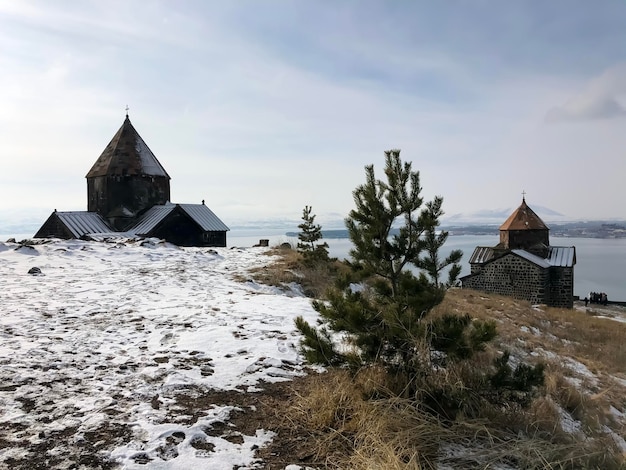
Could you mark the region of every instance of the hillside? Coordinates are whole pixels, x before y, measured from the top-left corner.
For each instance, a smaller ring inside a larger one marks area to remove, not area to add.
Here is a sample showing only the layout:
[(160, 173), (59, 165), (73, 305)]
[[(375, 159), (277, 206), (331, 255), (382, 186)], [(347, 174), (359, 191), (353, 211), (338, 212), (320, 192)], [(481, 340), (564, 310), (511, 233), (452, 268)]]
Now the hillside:
[[(484, 362), (506, 347), (514, 358), (547, 363), (545, 390), (524, 413), (502, 413), (509, 421), (501, 424), (488, 417), (444, 423), (400, 401), (364, 400), (363, 393), (350, 393), (355, 382), (340, 372), (322, 373), (305, 365), (297, 350), (299, 338), (292, 320), (299, 314), (314, 322), (317, 315), (302, 291), (313, 292), (308, 273), (294, 269), (292, 255), (265, 249), (183, 249), (155, 240), (116, 240), (109, 243), (54, 240), (31, 246), (12, 243), (0, 243), (1, 316), (0, 327), (0, 467), (16, 469), (49, 468), (271, 469), (324, 468), (370, 468), (385, 455), (402, 465), (377, 464), (380, 468), (440, 468), (530, 468), (522, 462), (546, 462), (533, 468), (598, 468), (617, 468), (626, 451), (626, 361), (624, 313), (620, 309), (556, 310), (469, 291), (451, 290), (439, 309), (497, 320), (499, 335), (492, 350), (484, 351)], [(376, 371), (369, 371), (360, 391), (376, 386)], [(406, 449), (413, 449), (409, 457), (400, 455), (395, 440), (406, 437)], [(385, 430), (377, 437), (362, 432), (374, 429)], [(416, 437), (423, 443), (418, 453), (412, 446)], [(387, 424), (376, 421), (389, 416)], [(41, 272), (27, 273), (36, 266)]]
[(40, 240), (35, 246), (0, 242), (0, 365), (0, 468), (119, 468), (206, 469), (253, 468), (256, 464), (255, 450), (270, 442), (274, 434), (262, 424), (248, 433), (229, 426), (231, 417), (248, 408), (239, 408), (240, 399), (261, 389), (262, 385), (289, 380), (304, 373), (296, 348), (298, 340), (291, 317), (299, 314), (315, 319), (309, 300), (296, 290), (288, 292), (240, 278), (251, 268), (269, 263), (273, 259), (257, 249), (183, 249), (152, 239), (143, 241), (115, 240), (109, 243)]
[[(385, 383), (376, 372), (366, 371), (355, 378), (348, 378), (338, 371), (295, 379), (292, 390), (287, 394), (292, 409), (288, 419), (282, 418), (275, 429), (279, 436), (269, 445), (276, 469), (286, 463), (285, 450), (300, 449), (296, 454), (312, 468), (491, 468), (502, 469), (525, 468), (624, 468), (626, 464), (626, 349), (622, 343), (626, 333), (626, 308), (615, 306), (601, 306), (576, 302), (574, 310), (551, 308), (509, 298), (453, 288), (433, 314), (454, 313), (496, 321), (499, 335), (486, 351), (462, 368), (481, 369), (504, 351), (510, 351), (512, 364), (545, 363), (545, 382), (528, 407), (520, 407), (513, 401), (499, 408), (486, 406), (476, 401), (468, 414), (450, 422), (436, 418), (414, 403), (396, 399), (363, 400), (363, 396), (381, 395), (380, 385)], [(288, 253), (281, 263), (260, 273), (263, 278), (272, 282), (290, 280), (289, 274), (301, 275), (292, 255)], [(452, 369), (443, 374), (442, 380), (452, 380), (451, 388), (465, 386), (455, 381), (463, 375)], [(459, 396), (467, 396), (465, 389)]]

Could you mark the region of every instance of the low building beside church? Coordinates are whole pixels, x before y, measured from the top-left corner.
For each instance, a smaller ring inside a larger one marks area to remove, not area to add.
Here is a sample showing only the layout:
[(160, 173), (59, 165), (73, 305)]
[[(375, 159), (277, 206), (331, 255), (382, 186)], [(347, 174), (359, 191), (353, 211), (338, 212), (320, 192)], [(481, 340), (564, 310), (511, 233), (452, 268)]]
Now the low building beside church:
[(574, 267), (576, 263), (576, 247), (551, 246), (549, 242), (549, 228), (526, 203), (524, 197), (522, 203), (500, 227), (500, 243), (493, 247), (476, 247), (470, 259), (471, 273), (461, 278), (462, 287), (509, 296), (528, 301), (534, 304), (544, 304), (555, 307), (572, 308), (574, 292)]
[(201, 246), (226, 247), (226, 233), (229, 229), (205, 204), (203, 199), (202, 204), (175, 204), (170, 202), (170, 177), (132, 125), (127, 114), (124, 122), (87, 174), (87, 211), (60, 212), (55, 210), (36, 233), (34, 238), (64, 238), (102, 239), (108, 236), (157, 237), (181, 246)]

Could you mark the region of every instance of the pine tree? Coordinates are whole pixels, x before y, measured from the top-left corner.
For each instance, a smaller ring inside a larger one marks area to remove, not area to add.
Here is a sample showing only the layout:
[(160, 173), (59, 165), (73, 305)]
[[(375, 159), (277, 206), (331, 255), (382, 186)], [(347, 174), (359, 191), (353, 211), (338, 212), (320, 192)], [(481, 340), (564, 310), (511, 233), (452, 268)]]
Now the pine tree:
[(433, 201), (427, 203), (427, 212), (432, 220), (428, 224), (424, 234), (426, 255), (420, 258), (415, 265), (427, 272), (437, 288), (441, 285), (440, 276), (442, 271), (449, 267), (447, 282), (443, 284), (443, 287), (450, 287), (456, 284), (459, 275), (461, 271), (461, 267), (459, 263), (463, 254), (461, 250), (454, 250), (444, 259), (440, 261), (439, 252), (447, 240), (449, 232), (436, 230), (439, 225), (439, 219), (443, 214), (441, 207), (444, 200), (440, 197), (436, 197)]
[(321, 225), (315, 223), (315, 216), (312, 212), (312, 207), (307, 205), (303, 210), (302, 223), (297, 226), (299, 228), (297, 250), (304, 256), (305, 262), (311, 262), (329, 261), (328, 248), (328, 243), (316, 243), (323, 238)]
[[(392, 372), (405, 374), (406, 380), (430, 367), (430, 353), (435, 346), (454, 357), (467, 357), (495, 336), (495, 328), (486, 328), (483, 323), (464, 318), (460, 321), (429, 323), (426, 319), (428, 312), (443, 300), (446, 287), (453, 284), (460, 271), (459, 261), (463, 253), (456, 251), (442, 261), (438, 254), (447, 236), (447, 232), (436, 232), (442, 212), (442, 198), (438, 197), (425, 204), (421, 195), (419, 172), (413, 171), (411, 162), (401, 162), (399, 149), (385, 152), (385, 181), (376, 179), (373, 165), (365, 166), (366, 182), (355, 189), (353, 193), (356, 208), (349, 213), (346, 224), (354, 248), (350, 252), (353, 275), (361, 280), (358, 288), (348, 280), (330, 292), (326, 302), (317, 301), (312, 304), (321, 316), (321, 328), (319, 332), (301, 319), (297, 320), (297, 326), (305, 337), (302, 350), (309, 360), (328, 364), (347, 363), (357, 365), (379, 363)], [(340, 350), (333, 346), (329, 332), (340, 332), (354, 348), (350, 351)], [(448, 283), (440, 283), (440, 273), (449, 266), (450, 270)], [(452, 336), (458, 341), (443, 341)]]

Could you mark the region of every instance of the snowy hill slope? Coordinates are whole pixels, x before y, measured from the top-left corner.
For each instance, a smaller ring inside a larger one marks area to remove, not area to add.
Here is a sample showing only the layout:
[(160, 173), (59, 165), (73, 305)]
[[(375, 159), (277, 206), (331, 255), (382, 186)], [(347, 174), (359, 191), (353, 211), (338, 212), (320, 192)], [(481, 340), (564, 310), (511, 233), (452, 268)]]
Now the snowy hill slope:
[[(283, 381), (302, 373), (293, 319), (300, 314), (313, 321), (316, 315), (308, 300), (295, 291), (286, 293), (251, 282), (234, 281), (234, 275), (245, 275), (246, 269), (271, 261), (261, 248), (244, 250), (181, 248), (151, 240), (136, 242), (97, 243), (72, 240), (51, 242), (30, 247), (0, 243), (0, 468), (68, 468), (72, 465), (82, 465), (86, 468), (109, 468), (120, 464), (125, 468), (188, 469), (255, 468), (254, 450), (273, 438), (271, 432), (260, 429), (254, 434), (227, 440), (211, 429), (228, 421), (232, 408), (220, 406), (194, 410), (194, 416), (182, 416), (181, 399), (214, 390), (256, 391), (260, 381)], [(27, 274), (33, 266), (41, 269), (41, 275)]]

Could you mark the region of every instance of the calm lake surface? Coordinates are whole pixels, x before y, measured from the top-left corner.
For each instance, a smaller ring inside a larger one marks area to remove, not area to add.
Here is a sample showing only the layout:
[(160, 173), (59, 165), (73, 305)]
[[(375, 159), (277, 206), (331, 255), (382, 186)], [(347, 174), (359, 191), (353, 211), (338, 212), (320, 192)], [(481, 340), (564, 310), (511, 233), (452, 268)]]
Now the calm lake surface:
[[(577, 261), (574, 272), (575, 280), (574, 294), (583, 298), (591, 292), (606, 292), (610, 300), (626, 301), (626, 239), (607, 239), (550, 237), (550, 243), (554, 246), (575, 246)], [(462, 275), (470, 274), (469, 258), (476, 246), (495, 246), (499, 241), (499, 236), (475, 235), (450, 235), (441, 255), (447, 255), (452, 249), (461, 249), (464, 254), (462, 261)], [(271, 247), (287, 241), (295, 246), (297, 242), (297, 237), (287, 237), (284, 230), (276, 230), (259, 231), (235, 230), (228, 233), (228, 246), (251, 246), (258, 243), (260, 239), (269, 239)], [(346, 258), (351, 247), (350, 239), (324, 239), (329, 245), (330, 256), (342, 259)]]
[[(575, 267), (575, 285), (574, 294), (583, 298), (591, 292), (606, 292), (610, 301), (626, 301), (626, 239), (605, 239), (550, 237), (551, 244), (555, 246), (576, 246), (577, 263)], [(227, 240), (228, 246), (250, 247), (258, 243), (260, 239), (269, 239), (270, 247), (285, 242), (290, 242), (295, 248), (298, 238), (285, 236), (286, 229), (258, 229), (228, 231)], [(498, 236), (450, 235), (442, 253), (446, 256), (452, 249), (461, 249), (464, 254), (462, 261), (462, 276), (470, 273), (468, 260), (476, 246), (493, 246), (499, 242)], [(346, 258), (351, 247), (350, 239), (324, 239), (329, 245), (330, 256), (342, 259)], [(18, 240), (32, 237), (32, 234), (12, 235)], [(0, 235), (0, 240), (5, 241), (10, 235)]]

